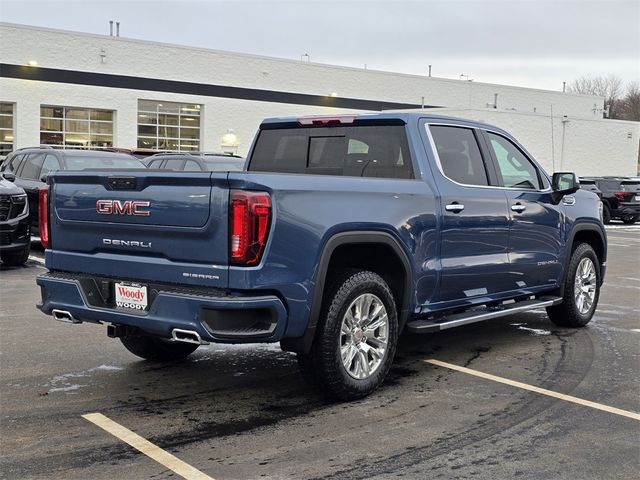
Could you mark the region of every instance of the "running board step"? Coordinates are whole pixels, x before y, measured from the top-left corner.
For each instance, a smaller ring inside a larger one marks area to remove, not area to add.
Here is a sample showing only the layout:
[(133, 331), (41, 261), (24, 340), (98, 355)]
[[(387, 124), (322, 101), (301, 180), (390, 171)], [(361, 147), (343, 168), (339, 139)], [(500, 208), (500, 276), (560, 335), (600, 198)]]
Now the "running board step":
[(556, 305), (562, 302), (562, 297), (540, 297), (542, 298), (521, 301), (495, 307), (449, 315), (436, 322), (432, 320), (415, 320), (407, 323), (406, 326), (409, 331), (413, 333), (433, 333), (439, 331), (464, 325), (496, 318), (534, 309)]

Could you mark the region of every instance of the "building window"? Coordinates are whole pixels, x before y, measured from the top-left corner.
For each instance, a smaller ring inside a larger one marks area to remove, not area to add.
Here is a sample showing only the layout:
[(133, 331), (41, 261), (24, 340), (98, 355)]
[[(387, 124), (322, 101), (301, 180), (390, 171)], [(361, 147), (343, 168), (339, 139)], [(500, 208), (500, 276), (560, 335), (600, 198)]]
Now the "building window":
[(14, 147), (14, 104), (10, 103), (0, 103), (0, 156), (4, 156), (13, 151)]
[(162, 150), (185, 151), (200, 151), (200, 131), (201, 105), (169, 102), (161, 102), (145, 100), (138, 100), (138, 148), (148, 148)]
[(108, 110), (55, 106), (43, 106), (41, 108), (40, 133), (40, 145), (54, 145), (63, 148), (96, 149), (113, 147), (113, 123), (114, 111)]

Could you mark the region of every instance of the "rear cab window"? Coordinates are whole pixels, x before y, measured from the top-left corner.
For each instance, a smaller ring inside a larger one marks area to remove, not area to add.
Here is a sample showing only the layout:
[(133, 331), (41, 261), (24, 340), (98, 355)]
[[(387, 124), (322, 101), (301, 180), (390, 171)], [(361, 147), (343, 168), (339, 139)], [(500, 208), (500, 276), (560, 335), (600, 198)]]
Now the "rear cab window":
[(447, 178), (459, 184), (475, 186), (488, 186), (489, 182), (486, 167), (473, 129), (464, 127), (452, 126), (430, 125), (429, 129), (434, 142), (442, 172)]
[(328, 175), (398, 179), (414, 179), (414, 173), (404, 125), (356, 125), (328, 127), (301, 127), (261, 129), (248, 167), (248, 171), (287, 173), (314, 175)]

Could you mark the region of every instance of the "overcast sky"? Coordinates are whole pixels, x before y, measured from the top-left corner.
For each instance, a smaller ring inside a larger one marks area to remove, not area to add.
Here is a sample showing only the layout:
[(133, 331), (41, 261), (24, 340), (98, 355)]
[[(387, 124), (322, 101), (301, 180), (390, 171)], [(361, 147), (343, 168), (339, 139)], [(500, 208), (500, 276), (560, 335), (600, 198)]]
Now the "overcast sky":
[(477, 81), (561, 90), (563, 80), (569, 81), (580, 76), (615, 74), (627, 81), (640, 80), (640, 0), (555, 0), (511, 0), (493, 1), (471, 0), (374, 1), (366, 0), (226, 1), (206, 0), (0, 0), (1, 21), (108, 35), (108, 19), (121, 21), (121, 36), (133, 38), (294, 59), (308, 52), (311, 61), (355, 67), (426, 75), (430, 63), (434, 76), (459, 79), (462, 73)]

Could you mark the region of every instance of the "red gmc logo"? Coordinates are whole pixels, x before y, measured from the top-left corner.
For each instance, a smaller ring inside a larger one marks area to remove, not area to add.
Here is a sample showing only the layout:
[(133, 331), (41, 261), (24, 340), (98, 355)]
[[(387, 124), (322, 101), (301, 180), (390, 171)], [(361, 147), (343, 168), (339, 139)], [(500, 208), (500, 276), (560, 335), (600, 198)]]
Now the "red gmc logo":
[(123, 201), (117, 200), (98, 200), (96, 203), (96, 209), (97, 213), (105, 215), (121, 215), (144, 216), (150, 216), (150, 211), (142, 209), (150, 206), (150, 201), (137, 201), (127, 200)]

